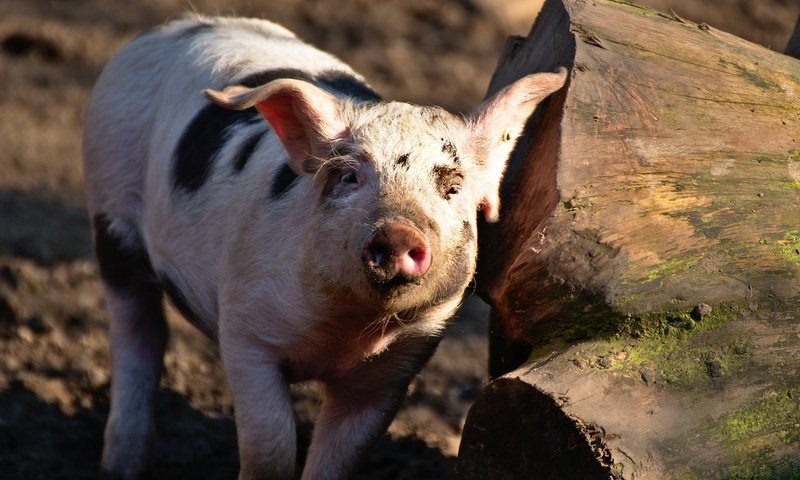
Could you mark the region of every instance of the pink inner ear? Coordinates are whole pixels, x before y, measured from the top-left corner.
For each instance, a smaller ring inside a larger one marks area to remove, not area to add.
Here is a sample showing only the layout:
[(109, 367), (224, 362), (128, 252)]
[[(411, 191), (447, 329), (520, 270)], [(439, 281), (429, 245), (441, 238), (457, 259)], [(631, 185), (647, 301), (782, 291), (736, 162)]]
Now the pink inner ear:
[(292, 152), (292, 145), (307, 143), (303, 141), (306, 134), (304, 129), (293, 109), (293, 99), (291, 95), (283, 95), (279, 94), (273, 96), (266, 100), (257, 104), (256, 107), (261, 114), (266, 118), (281, 141), (292, 154), (296, 153), (303, 154), (310, 152)]
[(499, 218), (499, 197), (495, 195), (487, 195), (483, 197), (480, 208), (482, 211), (487, 222), (496, 222)]

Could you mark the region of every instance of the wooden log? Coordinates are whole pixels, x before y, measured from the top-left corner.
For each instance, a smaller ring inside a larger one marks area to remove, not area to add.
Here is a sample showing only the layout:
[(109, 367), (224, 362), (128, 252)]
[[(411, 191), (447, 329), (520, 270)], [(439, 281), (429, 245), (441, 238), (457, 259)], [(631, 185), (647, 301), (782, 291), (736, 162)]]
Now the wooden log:
[(527, 73), (571, 67), (570, 82), (538, 111), (512, 159), (503, 188), (502, 221), (481, 227), (477, 289), (492, 307), (491, 368), (494, 376), (525, 364), (489, 385), (470, 412), (462, 440), (459, 464), (463, 478), (796, 478), (800, 473), (800, 61), (703, 25), (616, 0), (548, 0), (528, 37), (510, 38), (490, 84), (490, 94)]

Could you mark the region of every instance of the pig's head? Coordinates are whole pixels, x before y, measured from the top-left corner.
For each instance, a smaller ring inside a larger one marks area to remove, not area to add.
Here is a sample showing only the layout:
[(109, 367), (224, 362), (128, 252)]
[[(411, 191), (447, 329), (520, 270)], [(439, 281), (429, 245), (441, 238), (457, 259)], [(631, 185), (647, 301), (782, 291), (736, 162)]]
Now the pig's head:
[(499, 188), (507, 159), (528, 118), (542, 99), (563, 86), (567, 70), (557, 73), (543, 73), (526, 76), (486, 100), (467, 117), (457, 117), (437, 107), (425, 107), (396, 102), (358, 103), (341, 99), (305, 81), (288, 79), (276, 80), (256, 88), (230, 87), (223, 92), (206, 91), (207, 96), (221, 107), (240, 109), (255, 107), (263, 114), (289, 153), (291, 169), (299, 175), (306, 175), (316, 219), (308, 237), (306, 267), (321, 290), (391, 314), (443, 302), (461, 295), (474, 272), (476, 252), (476, 210), (481, 210), (489, 222), (499, 219)]

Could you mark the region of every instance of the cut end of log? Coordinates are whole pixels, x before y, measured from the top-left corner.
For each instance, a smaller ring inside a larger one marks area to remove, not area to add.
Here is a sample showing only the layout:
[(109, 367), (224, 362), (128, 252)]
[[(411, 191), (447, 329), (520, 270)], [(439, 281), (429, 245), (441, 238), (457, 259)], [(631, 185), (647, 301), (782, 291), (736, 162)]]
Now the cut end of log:
[(602, 431), (577, 419), (569, 417), (554, 398), (522, 380), (513, 378), (502, 378), (490, 383), (470, 411), (462, 438), (458, 467), (460, 478), (471, 480), (487, 479), (498, 480), (526, 478), (551, 479), (579, 478), (589, 480), (598, 479), (621, 478), (615, 471), (610, 451), (605, 444)]

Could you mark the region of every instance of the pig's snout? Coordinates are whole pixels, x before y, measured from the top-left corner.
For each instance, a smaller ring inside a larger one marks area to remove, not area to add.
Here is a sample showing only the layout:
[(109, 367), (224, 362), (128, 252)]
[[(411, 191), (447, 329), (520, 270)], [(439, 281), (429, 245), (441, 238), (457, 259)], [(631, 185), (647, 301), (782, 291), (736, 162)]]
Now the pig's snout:
[(362, 253), (362, 261), (370, 274), (379, 283), (410, 282), (423, 276), (429, 269), (431, 262), (431, 254), (429, 245), (420, 231), (410, 225), (395, 222), (382, 227), (373, 233), (365, 243)]

